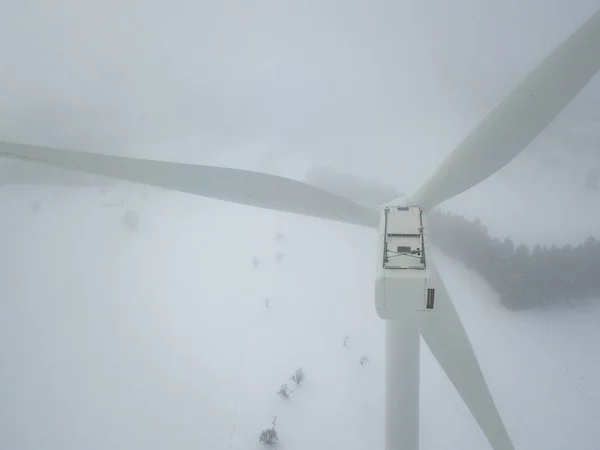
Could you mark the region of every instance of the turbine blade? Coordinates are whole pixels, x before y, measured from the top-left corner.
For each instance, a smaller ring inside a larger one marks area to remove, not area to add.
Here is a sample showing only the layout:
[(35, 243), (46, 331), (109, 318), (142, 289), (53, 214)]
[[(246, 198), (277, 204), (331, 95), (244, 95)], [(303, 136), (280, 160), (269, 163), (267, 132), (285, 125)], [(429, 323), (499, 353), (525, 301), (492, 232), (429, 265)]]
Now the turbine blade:
[(416, 204), (426, 209), (432, 208), (438, 204), (461, 193), (483, 181), (507, 164), (532, 142), (582, 90), (600, 69), (600, 10), (598, 10), (566, 40), (551, 53), (500, 103), (478, 125), (443, 162), (413, 198)]
[(349, 200), (295, 180), (245, 170), (141, 159), (110, 155), (90, 153), (3, 142), (0, 142), (0, 155), (24, 160), (42, 163), (61, 168), (128, 181), (141, 183), (230, 202), (326, 219), (363, 226), (377, 228), (379, 220), (379, 212), (375, 209), (355, 203)]
[(429, 348), (459, 393), (479, 425), (494, 450), (515, 450), (494, 402), (464, 327), (437, 270), (430, 262), (428, 268), (435, 281), (435, 310), (420, 316), (420, 332)]

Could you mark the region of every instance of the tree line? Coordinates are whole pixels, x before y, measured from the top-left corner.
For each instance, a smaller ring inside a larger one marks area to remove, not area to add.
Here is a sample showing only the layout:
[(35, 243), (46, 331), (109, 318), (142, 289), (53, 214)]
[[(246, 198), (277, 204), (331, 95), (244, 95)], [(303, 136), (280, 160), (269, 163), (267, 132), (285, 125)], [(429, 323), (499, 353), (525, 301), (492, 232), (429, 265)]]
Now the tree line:
[(480, 274), (501, 297), (501, 301), (504, 306), (513, 310), (544, 308), (561, 305), (574, 306), (575, 301), (589, 298), (600, 297), (600, 241), (591, 236), (578, 246), (567, 245), (563, 247), (536, 245), (532, 248), (522, 245), (516, 246), (510, 238), (502, 240), (490, 237), (487, 228), (478, 220), (470, 221), (459, 215), (434, 210), (429, 213), (429, 226), (435, 239), (435, 245), (450, 256), (457, 259)]

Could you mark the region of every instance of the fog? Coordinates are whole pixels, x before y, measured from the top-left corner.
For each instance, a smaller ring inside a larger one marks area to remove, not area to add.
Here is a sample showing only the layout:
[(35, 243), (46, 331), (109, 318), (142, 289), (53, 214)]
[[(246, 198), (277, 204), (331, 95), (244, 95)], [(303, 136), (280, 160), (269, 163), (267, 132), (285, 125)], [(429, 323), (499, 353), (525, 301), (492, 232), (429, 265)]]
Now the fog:
[[(3, 139), (90, 150), (210, 163), (212, 155), (228, 152), (316, 160), (350, 172), (377, 177), (411, 191), (503, 95), (598, 6), (595, 0), (569, 1), (492, 1), (459, 0), (450, 8), (441, 0), (390, 2), (254, 2), (251, 7), (236, 1), (208, 2), (108, 1), (95, 3), (61, 0), (52, 4), (27, 0), (8, 6), (0, 19), (0, 50), (4, 58), (0, 79), (0, 135)], [(554, 147), (559, 137), (570, 144), (589, 145), (589, 133), (596, 133), (598, 84), (596, 79), (562, 116), (547, 139)]]
[[(0, 185), (3, 232), (0, 241), (0, 448), (25, 450), (202, 448), (243, 449), (258, 447), (258, 435), (276, 416), (281, 443), (285, 449), (383, 448), (383, 322), (377, 318), (373, 304), (374, 234), (368, 230), (127, 184), (82, 186), (77, 177), (0, 160), (1, 173), (27, 173), (27, 184)], [(409, 195), (491, 107), (539, 61), (598, 7), (597, 1), (458, 1), (362, 2), (209, 2), (106, 1), (99, 3), (59, 0), (53, 4), (26, 0), (6, 6), (0, 18), (0, 140), (172, 160), (250, 168), (302, 179), (311, 166), (320, 165), (381, 181)], [(572, 311), (509, 313), (482, 279), (437, 250), (436, 261), (468, 331), (515, 448), (596, 450), (600, 434), (593, 418), (600, 416), (598, 351), (600, 311), (593, 301)], [(523, 154), (493, 177), (442, 206), (485, 222), (493, 235), (528, 244), (578, 244), (600, 229), (600, 192), (582, 189), (585, 170), (599, 165), (597, 109), (600, 84), (598, 76)], [(488, 449), (482, 433), (426, 347), (422, 349), (421, 449)], [(286, 401), (275, 393), (300, 366), (308, 378)]]

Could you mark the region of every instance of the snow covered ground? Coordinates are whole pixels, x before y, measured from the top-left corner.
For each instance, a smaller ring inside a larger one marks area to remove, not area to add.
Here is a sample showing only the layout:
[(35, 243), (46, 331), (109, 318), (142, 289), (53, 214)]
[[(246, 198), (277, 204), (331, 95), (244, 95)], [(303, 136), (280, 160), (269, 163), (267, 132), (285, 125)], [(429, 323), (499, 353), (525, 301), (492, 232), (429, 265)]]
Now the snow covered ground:
[[(373, 303), (374, 233), (368, 230), (136, 186), (101, 189), (14, 186), (1, 188), (0, 291), (0, 448), (10, 450), (257, 449), (259, 433), (276, 417), (282, 450), (344, 450), (383, 449), (383, 322), (376, 317)], [(475, 274), (438, 252), (438, 265), (461, 314), (499, 408), (517, 449), (552, 450), (599, 448), (600, 380), (600, 309), (597, 304), (573, 311), (511, 313), (499, 307), (495, 293)], [(489, 448), (480, 430), (426, 347), (422, 350), (421, 449), (473, 450)], [(140, 214), (137, 231), (121, 223), (128, 208)], [(297, 388), (288, 378), (300, 366), (308, 378)], [(295, 389), (288, 401), (275, 395), (282, 382)]]

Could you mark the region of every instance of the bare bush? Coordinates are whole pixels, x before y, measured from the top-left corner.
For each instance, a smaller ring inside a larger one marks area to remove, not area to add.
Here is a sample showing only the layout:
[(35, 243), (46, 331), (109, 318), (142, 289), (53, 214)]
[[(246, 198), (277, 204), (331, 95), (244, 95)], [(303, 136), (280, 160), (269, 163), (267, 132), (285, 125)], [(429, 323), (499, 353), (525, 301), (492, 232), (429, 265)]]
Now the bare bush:
[(259, 442), (265, 446), (270, 447), (275, 447), (279, 441), (279, 437), (276, 428), (276, 422), (277, 416), (274, 416), (272, 423), (272, 427), (262, 430), (259, 436)]
[(125, 212), (125, 213), (122, 219), (122, 224), (127, 228), (133, 231), (137, 231), (139, 228), (139, 216), (137, 212), (133, 210), (129, 209)]
[(346, 334), (343, 339), (343, 347), (348, 347), (350, 342), (350, 336)]
[(291, 376), (291, 380), (298, 386), (304, 381), (306, 377), (304, 372), (302, 368), (298, 368)]
[(32, 212), (35, 213), (39, 212), (41, 208), (41, 201), (37, 200), (33, 201), (32, 201), (30, 205), (31, 209)]
[(290, 396), (292, 392), (291, 390), (286, 383), (283, 383), (277, 392), (278, 393), (276, 394), (285, 399), (289, 399)]

